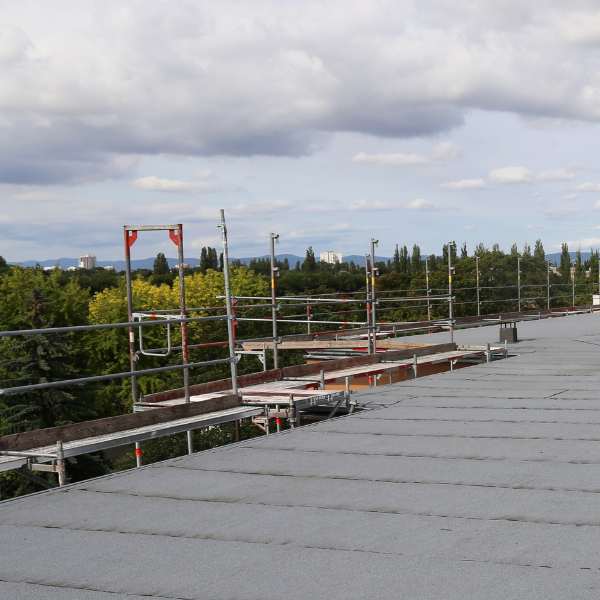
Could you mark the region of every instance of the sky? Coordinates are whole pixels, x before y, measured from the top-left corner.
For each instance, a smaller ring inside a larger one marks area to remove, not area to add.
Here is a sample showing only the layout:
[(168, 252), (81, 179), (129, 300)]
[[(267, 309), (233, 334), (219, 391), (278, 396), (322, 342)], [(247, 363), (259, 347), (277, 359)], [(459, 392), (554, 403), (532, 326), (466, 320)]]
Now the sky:
[[(508, 248), (541, 238), (547, 251), (556, 251), (565, 240), (573, 250), (600, 246), (600, 3), (584, 0), (527, 2), (508, 0), (234, 1), (84, 0), (60, 1), (0, 0), (0, 254), (10, 261), (51, 259), (90, 253), (105, 261), (122, 258), (122, 225), (183, 223), (186, 256), (198, 256), (203, 245), (220, 246), (219, 208), (225, 208), (233, 257), (260, 255), (268, 252), (270, 231), (281, 234), (277, 252), (303, 254), (307, 247), (364, 255), (372, 237), (379, 240), (378, 255), (392, 255), (395, 244), (420, 244), (423, 253), (439, 252), (445, 240), (465, 241), (471, 251), (478, 242)], [(176, 255), (164, 233), (141, 234), (133, 256)]]

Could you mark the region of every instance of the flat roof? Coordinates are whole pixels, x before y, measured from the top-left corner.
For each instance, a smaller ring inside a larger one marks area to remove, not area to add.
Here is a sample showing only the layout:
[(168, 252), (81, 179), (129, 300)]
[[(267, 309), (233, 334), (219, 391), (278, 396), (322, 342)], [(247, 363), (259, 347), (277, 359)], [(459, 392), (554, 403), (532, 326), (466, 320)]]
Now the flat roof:
[[(359, 396), (370, 410), (320, 423), (0, 503), (0, 595), (1, 599), (86, 600), (199, 599), (232, 600), (326, 598), (330, 600), (401, 598), (446, 600), (526, 598), (598, 600), (600, 585), (600, 315), (577, 315), (519, 324), (520, 343), (511, 347), (513, 358), (377, 388)], [(457, 343), (497, 343), (498, 326), (456, 332)], [(425, 341), (448, 340), (446, 333), (418, 337)]]

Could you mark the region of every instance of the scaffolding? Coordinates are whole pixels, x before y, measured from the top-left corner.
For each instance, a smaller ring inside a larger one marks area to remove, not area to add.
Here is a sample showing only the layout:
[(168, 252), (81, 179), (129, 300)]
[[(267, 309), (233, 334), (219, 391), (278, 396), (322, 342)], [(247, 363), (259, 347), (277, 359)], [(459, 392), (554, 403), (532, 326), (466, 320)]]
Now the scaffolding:
[[(221, 209), (219, 224), (223, 248), (224, 306), (189, 308), (186, 303), (183, 224), (123, 226), (127, 312), (127, 321), (121, 322), (7, 331), (0, 332), (0, 338), (126, 329), (130, 370), (56, 381), (40, 382), (0, 389), (0, 397), (55, 388), (130, 379), (132, 414), (86, 423), (94, 435), (83, 435), (85, 427), (71, 426), (9, 436), (12, 447), (0, 446), (0, 471), (19, 468), (56, 473), (60, 486), (67, 482), (66, 458), (134, 443), (136, 466), (142, 466), (142, 441), (186, 432), (188, 454), (193, 452), (192, 430), (234, 422), (237, 432), (241, 421), (249, 418), (269, 435), (272, 421), (279, 432), (285, 419), (291, 428), (300, 425), (303, 411), (322, 409), (329, 418), (344, 410), (351, 413), (357, 406), (351, 395), (354, 379), (366, 379), (369, 387), (410, 373), (414, 376), (435, 365), (460, 366), (507, 356), (507, 348), (458, 348), (454, 342), (454, 329), (529, 319), (557, 316), (592, 309), (576, 307), (577, 287), (590, 284), (577, 284), (574, 272), (569, 284), (551, 283), (551, 265), (547, 263), (546, 284), (521, 284), (521, 258), (517, 260), (516, 285), (480, 286), (480, 263), (476, 257), (475, 287), (453, 287), (452, 242), (447, 245), (448, 288), (431, 288), (429, 260), (425, 258), (425, 288), (406, 290), (378, 290), (379, 271), (374, 253), (379, 241), (372, 238), (365, 259), (365, 291), (296, 295), (277, 295), (278, 268), (274, 249), (281, 236), (270, 233), (270, 295), (233, 295), (230, 286), (228, 235), (225, 214)], [(141, 232), (166, 232), (178, 252), (178, 306), (172, 309), (138, 310), (134, 305), (131, 251)], [(141, 376), (181, 371), (183, 388), (141, 396), (138, 383)], [(226, 322), (226, 341), (189, 343), (189, 323)], [(206, 384), (191, 384), (190, 371), (218, 365), (229, 365), (230, 379)], [(449, 331), (449, 346), (408, 344), (396, 340), (403, 336), (436, 331)], [(418, 321), (382, 320), (381, 314), (404, 306), (426, 309), (427, 320)], [(238, 338), (238, 327), (245, 322), (271, 323), (272, 336), (249, 339)], [(305, 357), (320, 363), (280, 368), (280, 351), (300, 348), (306, 351)], [(238, 376), (237, 363), (243, 356), (256, 356), (261, 363), (263, 373)], [(166, 346), (157, 348), (148, 347), (144, 333), (146, 327), (159, 327), (165, 330)], [(226, 349), (227, 357), (192, 361), (189, 350), (213, 347)], [(179, 363), (141, 369), (142, 357), (165, 358), (180, 355)], [(492, 303), (517, 303), (517, 312), (486, 314), (481, 305)], [(516, 288), (516, 298), (482, 299), (482, 293)], [(476, 304), (476, 317), (455, 317), (455, 307)], [(351, 319), (316, 318), (315, 310), (331, 311), (334, 306), (338, 315), (352, 315)], [(550, 302), (569, 295), (569, 307), (552, 311)], [(289, 325), (306, 325), (306, 334), (280, 332)], [(546, 299), (546, 309), (523, 311), (523, 306)], [(433, 318), (433, 311), (448, 304), (447, 317)], [(475, 300), (457, 299), (458, 294), (475, 292)], [(244, 316), (248, 310), (271, 312), (264, 316)], [(179, 328), (180, 344), (174, 341), (174, 328)], [(272, 353), (273, 369), (268, 370), (268, 352)], [(287, 312), (295, 307), (303, 311), (298, 315)], [(189, 315), (199, 311), (218, 314)], [(531, 291), (545, 288), (545, 295)], [(597, 285), (600, 291), (600, 266)]]

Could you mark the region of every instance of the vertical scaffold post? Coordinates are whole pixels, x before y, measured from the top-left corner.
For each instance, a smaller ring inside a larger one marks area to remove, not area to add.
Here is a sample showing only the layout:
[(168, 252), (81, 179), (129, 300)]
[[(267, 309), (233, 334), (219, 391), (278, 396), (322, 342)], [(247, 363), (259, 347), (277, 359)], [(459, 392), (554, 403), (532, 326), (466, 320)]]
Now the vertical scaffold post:
[(289, 422), (290, 429), (294, 429), (296, 425), (297, 411), (296, 403), (295, 403), (293, 395), (290, 395), (288, 419), (288, 424)]
[(310, 335), (311, 333), (312, 307), (310, 303), (310, 296), (307, 301), (306, 309), (307, 323), (307, 334)]
[(229, 347), (230, 370), (232, 385), (232, 393), (237, 396), (238, 395), (237, 372), (237, 363), (235, 351), (234, 315), (231, 294), (229, 271), (228, 238), (224, 209), (220, 209), (220, 214), (221, 220), (219, 225), (222, 234), (223, 250), (223, 268), (227, 321), (227, 327)]
[(517, 285), (518, 307), (518, 311), (520, 314), (521, 310), (521, 257), (517, 257)]
[[(124, 242), (125, 264), (126, 286), (127, 312), (129, 324), (133, 321), (132, 275), (131, 270), (131, 248), (137, 239), (138, 232), (135, 230), (131, 230), (126, 226), (124, 226)], [(133, 326), (130, 325), (128, 329), (128, 341), (130, 365), (130, 371), (134, 372), (136, 368), (135, 333)], [(134, 373), (131, 377), (131, 388), (132, 410), (135, 410), (135, 404), (138, 399), (137, 379)], [(135, 442), (135, 450), (136, 466), (140, 467), (142, 463), (142, 450), (139, 442)]]
[(547, 310), (550, 311), (550, 263), (551, 262), (547, 261)]
[(476, 267), (476, 291), (477, 313), (478, 318), (481, 316), (480, 307), (480, 276), (479, 263), (480, 257), (475, 255)]
[[(178, 249), (179, 301), (180, 307), (181, 329), (182, 351), (183, 376), (184, 386), (184, 395), (185, 403), (190, 403), (190, 393), (189, 370), (189, 352), (188, 329), (187, 323), (183, 320), (187, 318), (186, 300), (185, 295), (184, 260), (183, 235), (183, 228), (182, 224), (178, 224), (176, 230), (169, 230), (169, 236)], [(192, 430), (186, 432), (187, 438), (188, 454), (193, 454), (193, 443)]]
[(377, 330), (378, 332), (376, 313), (376, 278), (377, 270), (375, 258), (375, 247), (378, 245), (379, 241), (372, 238), (370, 244), (371, 270), (371, 310), (372, 332), (372, 354), (375, 354), (377, 349)]
[(64, 454), (63, 442), (59, 439), (56, 443), (56, 453), (57, 457), (56, 466), (56, 470), (58, 477), (58, 483), (59, 487), (65, 486), (66, 480), (66, 468)]
[(276, 292), (276, 279), (278, 271), (275, 260), (275, 243), (279, 238), (279, 234), (271, 233), (270, 236), (270, 252), (271, 288), (272, 318), (273, 353), (273, 365), (274, 369), (278, 369), (278, 350), (277, 315)]
[(571, 271), (572, 292), (572, 307), (574, 310), (575, 306), (575, 288), (576, 268), (572, 266)]
[(448, 262), (448, 292), (449, 314), (450, 343), (454, 343), (454, 325), (453, 310), (452, 287), (452, 277), (454, 269), (452, 265), (452, 252), (453, 242), (448, 242), (447, 246)]
[(412, 367), (413, 373), (413, 377), (416, 378), (418, 377), (418, 361), (417, 354), (414, 354), (413, 357), (413, 363)]
[(370, 284), (370, 273), (369, 264), (370, 258), (368, 254), (365, 257), (365, 270), (366, 292), (366, 313), (367, 331), (368, 353), (371, 354), (373, 353), (372, 344), (371, 331), (371, 307)]
[(427, 304), (427, 320), (431, 322), (431, 310), (430, 297), (429, 274), (429, 255), (425, 259), (425, 277)]

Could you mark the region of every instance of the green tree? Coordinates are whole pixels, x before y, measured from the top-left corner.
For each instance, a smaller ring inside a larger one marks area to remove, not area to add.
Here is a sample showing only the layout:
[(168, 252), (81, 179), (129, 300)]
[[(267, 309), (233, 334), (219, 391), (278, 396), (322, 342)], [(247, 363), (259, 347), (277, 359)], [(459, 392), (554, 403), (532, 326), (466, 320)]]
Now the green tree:
[(571, 260), (568, 245), (567, 243), (562, 243), (561, 248), (560, 264), (559, 268), (562, 279), (566, 282), (570, 281)]
[(302, 270), (308, 272), (313, 272), (317, 270), (317, 264), (313, 248), (311, 247), (307, 248), (305, 257), (304, 261), (302, 265)]
[(422, 265), (420, 247), (415, 244), (412, 249), (411, 262), (411, 269), (413, 273), (418, 273), (421, 271)]
[(545, 252), (544, 247), (541, 240), (539, 239), (535, 241), (534, 252), (534, 257), (543, 261), (545, 261)]
[(164, 253), (158, 253), (154, 261), (153, 268), (153, 274), (158, 276), (169, 274), (170, 270), (169, 265)]
[[(34, 329), (86, 323), (88, 296), (73, 280), (63, 285), (59, 271), (49, 275), (38, 269), (25, 269), (15, 268), (0, 279), (0, 326), (4, 329)], [(66, 334), (50, 334), (4, 338), (0, 344), (0, 373), (1, 387), (13, 387), (71, 378), (86, 374), (88, 367), (88, 354), (85, 335), (70, 333)], [(93, 416), (93, 405), (87, 401), (89, 391), (78, 388), (68, 387), (40, 390), (6, 396), (0, 416), (0, 428), (5, 432), (17, 432), (35, 428), (52, 426)]]
[(396, 272), (400, 272), (400, 256), (399, 247), (396, 243), (393, 258), (393, 270)]

